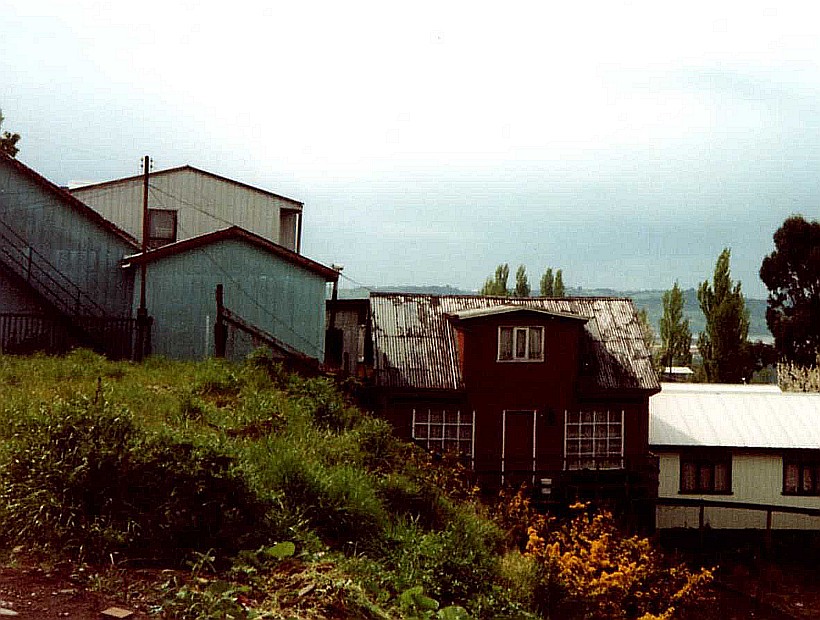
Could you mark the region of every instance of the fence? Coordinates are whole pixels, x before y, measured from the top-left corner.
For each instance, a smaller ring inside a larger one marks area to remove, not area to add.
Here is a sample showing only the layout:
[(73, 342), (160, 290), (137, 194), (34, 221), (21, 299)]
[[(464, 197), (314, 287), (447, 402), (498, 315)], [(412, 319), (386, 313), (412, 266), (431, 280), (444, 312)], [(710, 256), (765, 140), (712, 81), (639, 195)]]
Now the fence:
[(135, 348), (136, 320), (128, 318), (75, 317), (70, 326), (65, 319), (43, 315), (20, 313), (1, 313), (0, 318), (0, 352), (7, 354), (28, 354), (39, 352), (54, 354), (63, 353), (77, 346), (90, 346), (72, 327), (77, 326), (85, 333), (93, 336), (95, 348), (113, 359), (132, 359)]

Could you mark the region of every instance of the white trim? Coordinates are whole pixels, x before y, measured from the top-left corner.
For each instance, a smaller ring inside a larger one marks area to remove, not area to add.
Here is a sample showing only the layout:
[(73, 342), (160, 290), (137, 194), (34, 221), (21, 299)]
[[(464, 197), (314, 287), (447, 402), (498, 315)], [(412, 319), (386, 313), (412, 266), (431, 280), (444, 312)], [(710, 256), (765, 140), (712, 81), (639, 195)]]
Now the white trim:
[[(624, 468), (625, 431), (625, 413), (623, 408), (620, 412), (619, 424), (620, 432), (620, 441), (619, 454), (609, 453), (609, 426), (618, 421), (614, 412), (608, 410), (582, 409), (572, 412), (565, 410), (564, 429), (564, 470), (573, 470), (584, 469), (579, 465), (584, 456), (595, 463), (595, 469), (603, 469), (612, 470)], [(580, 447), (578, 453), (570, 456), (568, 452), (569, 441), (568, 432), (571, 426), (577, 428), (578, 435), (572, 439), (580, 443), (583, 439), (582, 430), (583, 426), (591, 426), (591, 434), (588, 439), (591, 443), (592, 453), (580, 453)], [(599, 424), (596, 419), (596, 414), (605, 414), (607, 421), (600, 423), (606, 426), (606, 436), (602, 438), (597, 437), (596, 428)], [(598, 467), (598, 460), (619, 460), (619, 465), (615, 467)], [(601, 438), (605, 444), (606, 448), (599, 456), (597, 448)], [(591, 422), (584, 422), (582, 418), (585, 413), (591, 414), (592, 418)], [(578, 422), (570, 422), (570, 415), (578, 415)], [(578, 459), (578, 464), (571, 466), (569, 462), (571, 458)]]
[(537, 449), (537, 409), (505, 409), (502, 413), (502, 428), (501, 473), (501, 484), (504, 485), (506, 480), (506, 432), (507, 412), (512, 413), (525, 414), (532, 413), (533, 418), (532, 425), (532, 476), (531, 483), (535, 485), (537, 459), (536, 455)]
[(507, 411), (503, 409), (502, 418), (502, 430), (501, 473), (501, 482), (502, 488), (505, 484), (506, 464), (506, 419)]
[(533, 409), (533, 423), (532, 430), (533, 444), (532, 449), (532, 470), (533, 474), (532, 481), (533, 489), (535, 486), (535, 482), (537, 459), (536, 455), (537, 433), (537, 428), (536, 424), (537, 416), (537, 410)]
[[(545, 330), (543, 326), (535, 325), (499, 325), (497, 329), (497, 356), (496, 361), (502, 363), (526, 363), (543, 362), (545, 358)], [(501, 349), (502, 339), (501, 334), (504, 329), (512, 330), (511, 339), (511, 353), (512, 357), (509, 359), (501, 359)], [(531, 330), (540, 330), (540, 357), (529, 357), (530, 351), (530, 336)], [(525, 334), (525, 355), (522, 357), (516, 357), (516, 333), (523, 330)]]
[[(455, 411), (455, 421), (447, 421), (448, 415), (452, 415), (453, 411), (449, 412), (445, 409), (436, 410), (441, 416), (441, 422), (432, 422), (433, 410), (428, 408), (425, 420), (423, 410), (420, 416), (418, 410), (413, 407), (411, 422), (411, 439), (423, 443), (425, 448), (429, 450), (444, 450), (449, 446), (454, 447), (459, 454), (470, 459), (473, 469), (475, 465), (475, 410), (472, 414), (470, 422), (464, 421), (460, 408)], [(469, 438), (462, 437), (462, 429), (470, 426), (470, 434)], [(440, 436), (433, 437), (432, 429), (440, 429)], [(447, 429), (455, 428), (455, 436), (448, 436)], [(417, 434), (418, 429), (424, 429), (423, 436)]]

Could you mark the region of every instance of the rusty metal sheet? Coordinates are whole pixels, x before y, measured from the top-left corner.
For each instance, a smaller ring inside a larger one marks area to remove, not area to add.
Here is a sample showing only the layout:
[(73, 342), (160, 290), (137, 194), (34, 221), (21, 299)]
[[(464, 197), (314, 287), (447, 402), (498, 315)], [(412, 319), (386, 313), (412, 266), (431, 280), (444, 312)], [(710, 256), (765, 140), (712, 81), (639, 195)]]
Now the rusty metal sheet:
[(374, 293), (370, 296), (375, 369), (378, 383), (385, 387), (456, 390), (464, 387), (459, 367), (455, 331), (447, 315), (514, 305), (520, 305), (556, 314), (577, 316), (586, 319), (582, 352), (582, 373), (590, 389), (608, 390), (623, 389), (657, 390), (659, 386), (633, 305), (629, 299), (611, 298), (518, 298), (471, 296), (443, 296), (391, 293)]

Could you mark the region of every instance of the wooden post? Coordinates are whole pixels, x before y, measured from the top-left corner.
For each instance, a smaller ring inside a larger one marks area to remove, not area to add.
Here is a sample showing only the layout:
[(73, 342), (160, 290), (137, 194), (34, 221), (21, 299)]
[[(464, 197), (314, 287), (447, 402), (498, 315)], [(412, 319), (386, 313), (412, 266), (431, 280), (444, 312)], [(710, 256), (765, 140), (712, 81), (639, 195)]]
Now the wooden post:
[(772, 547), (772, 510), (768, 508), (766, 515), (766, 529), (764, 542), (765, 552), (769, 558), (771, 553)]
[(223, 286), (221, 283), (216, 286), (216, 304), (217, 308), (216, 321), (214, 330), (215, 346), (215, 356), (219, 358), (224, 358), (226, 353), (227, 335), (227, 329), (223, 317), (224, 304), (223, 293)]
[[(140, 265), (140, 276), (139, 305), (136, 319), (137, 345), (134, 357), (136, 361), (142, 361), (150, 351), (150, 322), (147, 311), (146, 302), (146, 288), (147, 266), (144, 259)], [(143, 199), (141, 253), (143, 258), (148, 249), (149, 224), (148, 217), (148, 195), (150, 158), (146, 155), (143, 161)]]

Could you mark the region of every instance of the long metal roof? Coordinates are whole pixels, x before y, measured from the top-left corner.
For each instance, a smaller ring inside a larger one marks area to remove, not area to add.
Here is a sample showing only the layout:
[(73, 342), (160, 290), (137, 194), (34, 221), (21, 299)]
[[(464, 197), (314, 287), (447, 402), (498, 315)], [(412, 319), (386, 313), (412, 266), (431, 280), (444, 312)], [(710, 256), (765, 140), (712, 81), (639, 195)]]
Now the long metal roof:
[(421, 389), (456, 390), (463, 388), (454, 325), (448, 317), (472, 311), (513, 306), (521, 306), (556, 315), (586, 320), (582, 343), (580, 376), (583, 388), (592, 391), (621, 390), (658, 390), (659, 386), (633, 305), (629, 299), (607, 298), (522, 298), (471, 296), (442, 296), (394, 293), (371, 293), (372, 330), (376, 381), (380, 386)]
[(699, 447), (727, 447), (757, 449), (820, 449), (820, 393), (783, 393), (775, 386), (754, 386), (691, 384), (687, 385), (663, 383), (661, 392), (650, 397), (650, 445), (658, 448), (666, 446)]

